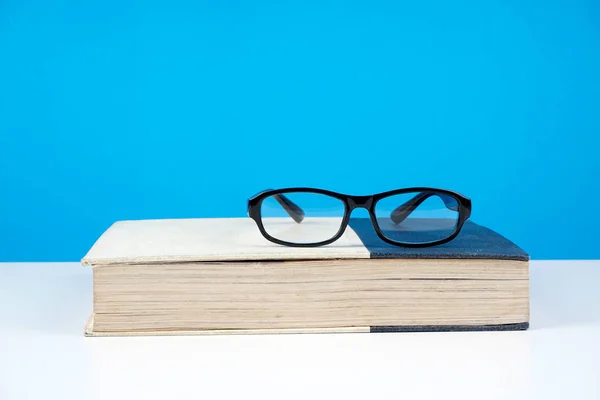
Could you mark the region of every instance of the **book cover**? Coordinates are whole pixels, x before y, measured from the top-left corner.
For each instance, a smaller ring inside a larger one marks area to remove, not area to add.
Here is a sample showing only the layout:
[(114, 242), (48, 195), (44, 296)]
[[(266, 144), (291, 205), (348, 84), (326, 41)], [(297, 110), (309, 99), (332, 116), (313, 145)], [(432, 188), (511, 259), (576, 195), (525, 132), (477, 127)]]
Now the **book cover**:
[(496, 232), (468, 220), (457, 237), (446, 244), (422, 248), (409, 248), (391, 245), (378, 238), (368, 219), (352, 218), (343, 236), (338, 241), (326, 246), (310, 248), (287, 247), (271, 243), (260, 235), (254, 222), (248, 218), (207, 218), (203, 219), (177, 219), (120, 221), (115, 223), (101, 236), (82, 260), (82, 264), (87, 266), (109, 264), (130, 263), (220, 261), (349, 259), (380, 258), (425, 258), (498, 259), (528, 261), (530, 256), (514, 243)]

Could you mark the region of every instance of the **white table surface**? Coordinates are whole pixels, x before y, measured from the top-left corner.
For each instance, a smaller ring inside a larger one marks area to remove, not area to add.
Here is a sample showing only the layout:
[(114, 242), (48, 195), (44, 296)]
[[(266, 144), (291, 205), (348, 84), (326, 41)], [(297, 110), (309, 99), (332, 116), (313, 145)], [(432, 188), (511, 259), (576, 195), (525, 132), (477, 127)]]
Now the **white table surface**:
[(0, 400), (27, 399), (161, 399), (270, 398), (280, 400), (322, 398), (374, 398), (386, 396), (390, 399), (600, 399), (600, 261), (531, 261), (531, 327), (528, 331), (506, 332), (344, 334), (103, 338), (83, 337), (83, 327), (91, 311), (91, 270), (76, 263), (0, 263)]

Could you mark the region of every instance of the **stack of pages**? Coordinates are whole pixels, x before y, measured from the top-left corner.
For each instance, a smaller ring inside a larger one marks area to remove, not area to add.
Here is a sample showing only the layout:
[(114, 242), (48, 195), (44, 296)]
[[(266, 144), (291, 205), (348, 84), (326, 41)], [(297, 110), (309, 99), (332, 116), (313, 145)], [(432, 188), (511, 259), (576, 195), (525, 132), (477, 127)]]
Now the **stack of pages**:
[(93, 312), (85, 328), (85, 334), (92, 336), (250, 333), (442, 331), (457, 330), (520, 330), (529, 328), (529, 255), (515, 244), (492, 230), (468, 221), (457, 238), (443, 245), (417, 249), (389, 245), (378, 238), (368, 220), (354, 219), (341, 239), (327, 246), (312, 248), (291, 248), (270, 243), (261, 236), (254, 222), (248, 218), (226, 218), (222, 219), (188, 219), (121, 221), (114, 224), (101, 236), (83, 259), (81, 264), (93, 268)]

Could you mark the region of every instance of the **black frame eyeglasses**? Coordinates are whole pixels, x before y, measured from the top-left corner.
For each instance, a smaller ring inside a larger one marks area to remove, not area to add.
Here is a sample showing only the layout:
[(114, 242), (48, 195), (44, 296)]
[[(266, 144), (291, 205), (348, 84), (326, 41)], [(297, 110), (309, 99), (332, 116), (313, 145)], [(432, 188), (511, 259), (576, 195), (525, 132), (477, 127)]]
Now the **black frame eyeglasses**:
[(352, 211), (361, 207), (368, 211), (372, 225), (379, 238), (392, 245), (408, 247), (424, 247), (442, 244), (454, 239), (459, 233), (464, 223), (471, 216), (471, 200), (458, 193), (443, 189), (424, 187), (418, 187), (399, 189), (367, 196), (348, 195), (315, 188), (297, 187), (263, 191), (248, 200), (248, 214), (256, 223), (262, 235), (271, 242), (282, 245), (296, 247), (315, 247), (330, 244), (341, 238), (349, 224)]

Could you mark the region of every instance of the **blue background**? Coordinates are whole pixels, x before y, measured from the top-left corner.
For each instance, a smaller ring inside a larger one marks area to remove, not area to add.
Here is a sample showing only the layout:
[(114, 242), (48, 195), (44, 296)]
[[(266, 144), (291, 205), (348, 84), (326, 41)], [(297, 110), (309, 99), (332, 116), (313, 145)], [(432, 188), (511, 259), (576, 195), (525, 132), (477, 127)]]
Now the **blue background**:
[(359, 194), (419, 185), (449, 188), (473, 198), (473, 221), (488, 225), (518, 243), (535, 258), (600, 258), (600, 179), (600, 4), (596, 1), (547, 1), (311, 2), (225, 1), (155, 2), (3, 0), (0, 6), (0, 261), (78, 261), (110, 223), (120, 219), (245, 216), (246, 198), (263, 188), (306, 185)]

